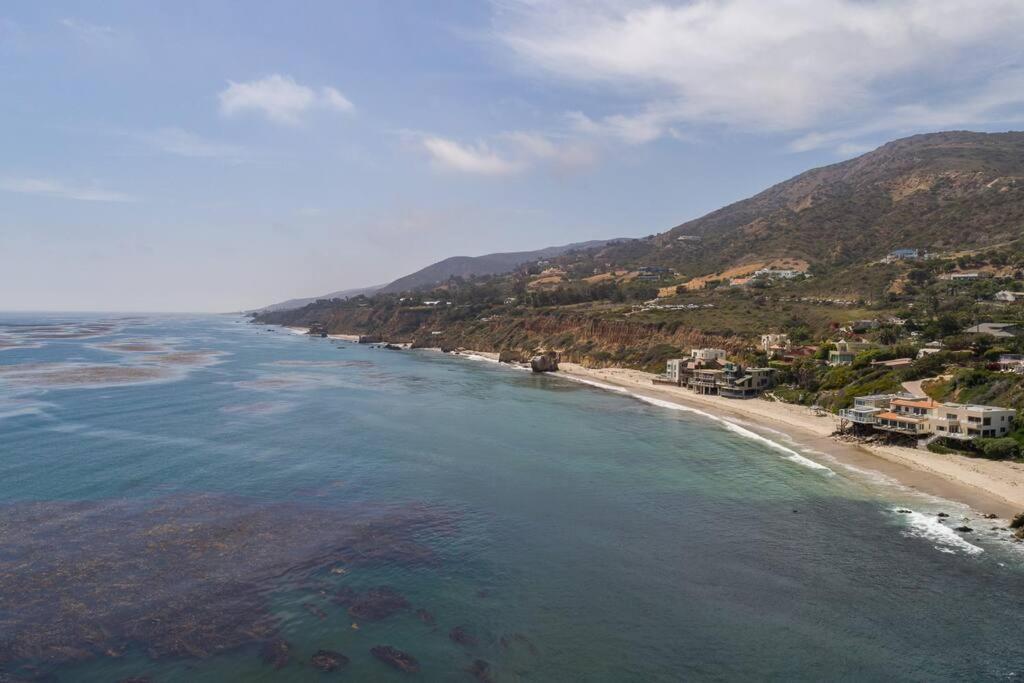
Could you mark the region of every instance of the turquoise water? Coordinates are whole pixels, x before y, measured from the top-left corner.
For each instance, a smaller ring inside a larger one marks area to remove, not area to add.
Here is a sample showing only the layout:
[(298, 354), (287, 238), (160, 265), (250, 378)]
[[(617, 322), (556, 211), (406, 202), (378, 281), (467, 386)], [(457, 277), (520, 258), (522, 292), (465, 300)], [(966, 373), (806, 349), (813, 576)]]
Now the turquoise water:
[[(473, 664), (481, 681), (837, 680), (998, 680), (1021, 675), (1022, 553), (977, 513), (867, 477), (767, 433), (774, 445), (697, 414), (662, 407), (566, 380), (437, 353), (389, 351), (254, 326), (232, 317), (7, 316), (0, 316), (0, 672), (29, 679), (102, 682), (142, 676), (155, 681), (322, 680), (310, 657), (320, 648), (342, 653), (351, 661), (332, 675), (358, 680), (474, 680)], [(369, 654), (378, 645), (394, 646), (419, 660), (419, 674), (400, 673)], [(264, 645), (286, 640), (288, 660), (263, 662)], [(365, 596), (399, 595), (383, 608)], [(962, 514), (976, 533), (955, 533)], [(459, 643), (448, 634), (459, 625), (469, 637)], [(938, 510), (952, 512), (952, 523), (939, 523)]]

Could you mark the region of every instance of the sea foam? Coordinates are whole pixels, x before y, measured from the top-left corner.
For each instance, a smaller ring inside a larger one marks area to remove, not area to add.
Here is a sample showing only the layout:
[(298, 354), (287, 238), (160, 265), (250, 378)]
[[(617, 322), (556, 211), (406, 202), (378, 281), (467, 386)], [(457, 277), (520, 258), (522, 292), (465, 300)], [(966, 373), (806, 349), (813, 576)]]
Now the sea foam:
[(966, 540), (955, 531), (941, 522), (939, 518), (917, 512), (911, 512), (899, 515), (906, 518), (907, 528), (904, 534), (909, 537), (921, 538), (933, 542), (937, 550), (948, 553), (959, 551), (972, 555), (976, 555), (985, 551), (981, 548), (972, 544)]

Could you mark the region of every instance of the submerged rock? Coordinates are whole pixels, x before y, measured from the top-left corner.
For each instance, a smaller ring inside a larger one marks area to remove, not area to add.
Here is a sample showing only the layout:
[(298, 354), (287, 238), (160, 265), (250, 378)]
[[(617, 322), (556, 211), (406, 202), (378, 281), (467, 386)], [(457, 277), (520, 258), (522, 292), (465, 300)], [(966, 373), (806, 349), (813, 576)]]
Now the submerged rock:
[(372, 655), (381, 661), (401, 671), (409, 673), (416, 673), (420, 671), (420, 666), (418, 661), (414, 657), (391, 646), (379, 645), (370, 649)]
[(530, 639), (523, 634), (518, 632), (516, 633), (506, 634), (500, 637), (499, 643), (503, 649), (508, 649), (515, 644), (520, 644), (526, 646), (531, 654), (537, 654), (537, 649)]
[(992, 513), (988, 513), (983, 515), (983, 518), (988, 519), (997, 519), (997, 515)]
[(956, 527), (955, 526), (955, 531), (965, 533), (974, 531), (971, 527), (964, 525)]
[(316, 668), (324, 672), (332, 672), (349, 663), (349, 658), (338, 652), (320, 649), (311, 658), (311, 664)]
[(938, 512), (936, 517), (945, 518), (949, 517), (949, 514), (945, 512)]
[(416, 616), (424, 623), (431, 626), (435, 625), (436, 621), (432, 613), (424, 608), (420, 608), (416, 610)]
[(490, 664), (486, 661), (481, 659), (477, 659), (465, 670), (476, 679), (482, 683), (492, 683), (493, 679), (490, 672)]
[(291, 645), (286, 640), (280, 639), (275, 640), (264, 643), (260, 650), (260, 654), (262, 661), (266, 664), (272, 666), (276, 671), (287, 665), (290, 660)]
[(912, 513), (912, 510), (904, 508), (900, 508), (895, 511), (898, 513), (904, 514), (908, 514)]
[(348, 611), (351, 616), (368, 621), (378, 621), (391, 616), (410, 607), (408, 600), (398, 592), (386, 586), (383, 586), (369, 590), (356, 598), (351, 604)]
[(477, 645), (477, 641), (475, 637), (468, 633), (463, 626), (457, 626), (449, 631), (449, 637), (452, 641), (464, 646), (472, 647)]

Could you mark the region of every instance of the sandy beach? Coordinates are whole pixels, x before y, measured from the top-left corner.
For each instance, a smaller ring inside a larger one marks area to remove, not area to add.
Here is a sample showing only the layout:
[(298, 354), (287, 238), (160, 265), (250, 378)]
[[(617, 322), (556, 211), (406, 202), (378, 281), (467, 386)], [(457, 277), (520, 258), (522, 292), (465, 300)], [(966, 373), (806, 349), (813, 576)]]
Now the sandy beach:
[[(853, 443), (832, 437), (839, 425), (838, 416), (830, 413), (816, 414), (806, 407), (762, 399), (739, 400), (710, 395), (700, 395), (682, 387), (652, 384), (653, 374), (637, 370), (618, 368), (591, 369), (577, 364), (564, 362), (559, 364), (559, 374), (573, 378), (617, 387), (638, 395), (667, 401), (738, 421), (746, 426), (782, 432), (805, 448), (826, 453), (840, 461), (857, 468), (872, 470), (893, 478), (904, 485), (924, 493), (964, 503), (981, 512), (998, 514), (1002, 518), (1010, 518), (1024, 510), (1024, 465), (900, 447)], [(458, 350), (455, 355), (481, 358), (497, 362), (498, 353), (472, 350)], [(358, 335), (331, 334), (328, 338), (358, 342)], [(288, 328), (295, 333), (307, 333), (307, 328)]]
[(805, 407), (762, 399), (742, 400), (700, 395), (681, 387), (652, 384), (653, 374), (635, 370), (616, 368), (590, 369), (573, 363), (559, 363), (560, 373), (572, 377), (626, 389), (632, 393), (699, 409), (715, 415), (734, 418), (748, 425), (783, 432), (800, 445), (829, 455), (854, 467), (877, 471), (921, 492), (965, 503), (981, 512), (998, 514), (1001, 518), (1008, 518), (1024, 510), (1024, 465), (941, 454), (901, 447), (858, 444), (838, 440), (831, 436), (838, 426), (838, 416), (828, 413), (818, 416)]

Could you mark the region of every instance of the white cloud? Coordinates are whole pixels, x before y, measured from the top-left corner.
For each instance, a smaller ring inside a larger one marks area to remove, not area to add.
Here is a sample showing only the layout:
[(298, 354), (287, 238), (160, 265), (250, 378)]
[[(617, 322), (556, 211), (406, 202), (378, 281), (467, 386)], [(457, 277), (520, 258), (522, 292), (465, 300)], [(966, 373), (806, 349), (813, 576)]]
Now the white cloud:
[(526, 65), (554, 77), (593, 88), (629, 102), (620, 112), (600, 116), (572, 114), (577, 130), (639, 144), (674, 132), (673, 126), (724, 125), (746, 130), (800, 133), (823, 127), (829, 136), (834, 128), (881, 127), (894, 115), (913, 126), (956, 125), (961, 120), (947, 115), (962, 109), (971, 115), (965, 123), (1005, 120), (1007, 104), (1020, 105), (1023, 97), (996, 86), (1003, 78), (1002, 70), (1024, 59), (1024, 3), (1014, 0), (990, 0), (980, 6), (963, 0), (893, 0), (885, 3), (856, 0), (699, 0), (681, 4), (643, 0), (597, 0), (569, 4), (555, 0), (503, 0), (495, 5), (494, 29), (500, 42)]
[(59, 22), (73, 34), (76, 38), (85, 43), (94, 46), (105, 46), (115, 39), (117, 33), (112, 26), (96, 24), (84, 20), (73, 18), (63, 18)]
[(240, 147), (208, 140), (198, 135), (177, 127), (167, 127), (139, 136), (146, 143), (163, 152), (179, 156), (194, 158), (213, 158), (239, 161), (246, 156), (245, 150)]
[(328, 85), (317, 90), (298, 83), (291, 77), (273, 74), (261, 79), (240, 83), (229, 81), (229, 86), (219, 93), (220, 107), (222, 115), (231, 116), (243, 112), (253, 111), (261, 113), (274, 122), (292, 125), (298, 123), (305, 114), (316, 108), (348, 113), (354, 110), (353, 104), (338, 90)]
[(422, 135), (419, 140), (435, 166), (442, 169), (480, 175), (505, 175), (517, 173), (542, 163), (565, 169), (578, 168), (592, 164), (597, 156), (590, 146), (578, 142), (555, 140), (551, 136), (533, 131), (509, 131), (494, 136), (490, 143), (481, 142), (469, 144), (434, 135)]
[(463, 144), (450, 139), (437, 136), (427, 136), (422, 139), (422, 144), (436, 167), (444, 169), (479, 175), (506, 175), (522, 170), (522, 165), (503, 158), (483, 144)]
[(87, 187), (83, 186), (70, 185), (60, 181), (51, 179), (16, 177), (5, 177), (0, 179), (0, 191), (44, 196), (82, 201), (103, 202), (133, 202), (138, 200), (134, 197), (124, 193), (107, 190), (94, 186)]

